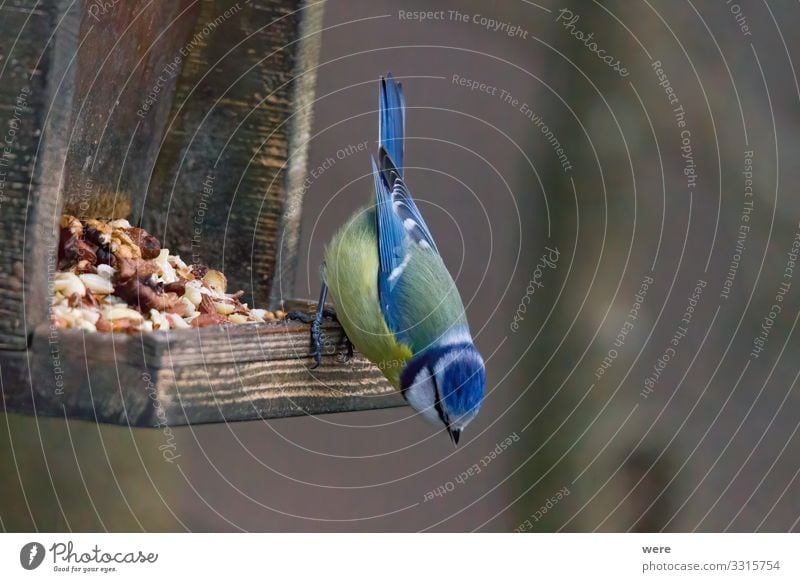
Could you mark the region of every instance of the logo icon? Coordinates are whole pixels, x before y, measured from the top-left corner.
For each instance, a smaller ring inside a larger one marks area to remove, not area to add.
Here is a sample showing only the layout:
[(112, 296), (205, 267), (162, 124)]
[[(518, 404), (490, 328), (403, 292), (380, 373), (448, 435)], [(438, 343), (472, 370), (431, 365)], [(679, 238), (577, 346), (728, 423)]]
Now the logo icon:
[(20, 552), (20, 562), (23, 568), (27, 570), (33, 570), (40, 566), (45, 557), (45, 549), (43, 545), (37, 542), (29, 542), (23, 546)]

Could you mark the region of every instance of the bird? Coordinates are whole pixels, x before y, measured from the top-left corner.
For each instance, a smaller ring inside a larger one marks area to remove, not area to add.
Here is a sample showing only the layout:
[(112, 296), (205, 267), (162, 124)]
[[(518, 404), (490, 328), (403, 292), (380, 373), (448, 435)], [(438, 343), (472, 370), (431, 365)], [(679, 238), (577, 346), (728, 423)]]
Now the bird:
[[(318, 367), (321, 360), (321, 320), (327, 316), (337, 319), (345, 332), (349, 354), (353, 354), (353, 347), (374, 364), (422, 417), (447, 431), (454, 445), (458, 445), (462, 431), (476, 416), (484, 399), (485, 385), (485, 363), (474, 343), (459, 293), (403, 177), (406, 104), (402, 85), (388, 73), (380, 77), (378, 146), (377, 157), (371, 155), (374, 200), (354, 213), (332, 238), (326, 248), (321, 272), (323, 281), (315, 315), (299, 314), (299, 318), (311, 324), (312, 355)], [(334, 307), (331, 311), (325, 305), (329, 295)]]

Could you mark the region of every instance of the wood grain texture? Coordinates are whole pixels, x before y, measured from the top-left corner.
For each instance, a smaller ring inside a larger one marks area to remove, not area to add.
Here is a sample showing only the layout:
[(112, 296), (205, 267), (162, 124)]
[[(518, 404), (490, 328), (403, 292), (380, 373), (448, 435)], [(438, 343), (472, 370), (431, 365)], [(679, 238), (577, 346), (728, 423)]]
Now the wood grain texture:
[(104, 9), (100, 3), (83, 2), (80, 19), (79, 46), (74, 54), (75, 88), (69, 121), (70, 135), (63, 184), (64, 212), (81, 217), (110, 219), (124, 217), (138, 223), (145, 203), (150, 178), (160, 147), (182, 59), (181, 50), (186, 44), (199, 12), (198, 0), (124, 0)]
[[(150, 427), (217, 422), (224, 422), (393, 407), (406, 404), (399, 393), (390, 386), (378, 369), (358, 355), (348, 363), (343, 362), (342, 329), (334, 323), (324, 326), (326, 345), (322, 365), (315, 370), (309, 370), (309, 326), (290, 321), (129, 335), (88, 333), (77, 330), (55, 330), (45, 325), (36, 330), (30, 353), (32, 380), (16, 384), (15, 389), (3, 391), (7, 409), (40, 414), (64, 415), (104, 422)], [(3, 359), (0, 363), (4, 368), (12, 362)]]
[(158, 234), (168, 248), (227, 271), (232, 286), (244, 289), (250, 305), (268, 306), (273, 281), (280, 278), (283, 297), (292, 292), (299, 228), (323, 3), (298, 0), (257, 1), (233, 4), (222, 0), (134, 0), (117, 3), (60, 0), (42, 4), (32, 0), (17, 0), (0, 7), (0, 129), (14, 125), (13, 145), (0, 151), (0, 222), (4, 244), (0, 246), (0, 349), (24, 349), (32, 329), (46, 321), (50, 298), (48, 278), (54, 271), (58, 216), (63, 210), (85, 217), (127, 216)]
[(277, 246), (278, 255), (274, 269), (275, 273), (270, 291), (270, 309), (279, 308), (285, 298), (293, 296), (298, 259), (297, 255), (300, 242), (300, 229), (306, 184), (309, 144), (311, 137), (312, 117), (316, 96), (316, 80), (319, 61), (324, 2), (313, 1), (305, 2), (298, 40), (298, 57), (295, 64), (293, 113), (288, 122), (290, 127), (289, 144), (289, 155), (286, 174), (286, 193)]
[[(0, 245), (0, 369), (5, 410), (83, 418), (103, 422), (147, 426), (243, 420), (400, 406), (405, 402), (376, 368), (358, 356), (347, 364), (337, 361), (343, 354), (338, 325), (325, 326), (329, 339), (321, 368), (310, 372), (308, 326), (280, 322), (127, 336), (54, 329), (48, 321), (51, 282), (56, 266), (59, 215), (64, 211), (84, 217), (127, 217), (157, 235), (168, 249), (225, 271), (231, 288), (245, 289), (245, 301), (256, 307), (276, 304), (292, 293), (324, 3), (311, 0), (266, 0), (232, 4), (223, 0), (135, 1), (116, 3), (20, 0), (0, 7), (0, 79), (0, 128), (15, 127), (13, 148), (2, 150), (0, 220), (5, 244)], [(9, 46), (18, 31), (20, 39), (12, 54)]]
[(28, 373), (28, 367), (27, 352), (19, 350), (0, 350), (0, 395), (2, 402), (2, 410), (29, 413), (33, 413), (33, 400), (30, 390), (30, 383)]
[(50, 278), (55, 271), (58, 218), (63, 210), (86, 217), (109, 217), (127, 214), (132, 206), (141, 208), (171, 102), (170, 95), (174, 82), (168, 76), (149, 115), (141, 117), (136, 113), (163, 71), (166, 63), (184, 42), (196, 16), (195, 0), (164, 1), (134, 0), (99, 9), (102, 3), (62, 1), (42, 3), (27, 0), (1, 4), (0, 13), (0, 105), (0, 137), (4, 145), (0, 162), (0, 221), (3, 243), (0, 247), (0, 349), (25, 349), (29, 333), (48, 318)]
[[(189, 42), (195, 42), (183, 68), (174, 100), (168, 130), (149, 191), (144, 226), (159, 237), (166, 247), (190, 260), (205, 263), (225, 272), (232, 287), (245, 290), (244, 301), (261, 308), (269, 305), (271, 287), (283, 268), (293, 274), (301, 202), (296, 198), (301, 195), (306, 163), (306, 140), (311, 118), (309, 103), (312, 99), (321, 22), (321, 3), (308, 10), (300, 0), (242, 2), (235, 12), (222, 0), (202, 0), (199, 18)], [(290, 296), (292, 281), (280, 280), (285, 294)]]
[[(63, 163), (67, 140), (67, 114), (75, 79), (67, 63), (78, 40), (78, 21), (76, 9), (66, 10), (67, 2), (54, 2), (43, 5), (33, 0), (11, 3), (3, 3), (0, 11), (0, 114), (0, 237), (0, 349), (24, 349), (27, 344), (27, 333), (47, 318), (49, 296), (47, 289), (48, 258), (52, 256), (52, 246), (56, 239), (54, 219), (57, 215), (60, 169)], [(46, 42), (58, 24), (59, 32), (50, 44)]]

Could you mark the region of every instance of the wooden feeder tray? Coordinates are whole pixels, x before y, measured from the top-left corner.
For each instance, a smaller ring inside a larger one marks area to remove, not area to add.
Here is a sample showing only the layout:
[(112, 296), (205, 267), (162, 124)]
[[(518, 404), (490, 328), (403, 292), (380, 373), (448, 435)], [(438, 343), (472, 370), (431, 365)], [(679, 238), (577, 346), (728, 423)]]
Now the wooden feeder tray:
[[(0, 126), (16, 125), (17, 139), (12, 155), (3, 157), (4, 187), (0, 194), (0, 384), (5, 410), (142, 426), (219, 422), (381, 408), (405, 404), (377, 369), (358, 355), (345, 365), (343, 347), (329, 347), (319, 369), (309, 370), (309, 326), (280, 322), (123, 334), (54, 328), (50, 322), (51, 285), (62, 212), (85, 218), (124, 218), (156, 235), (165, 247), (187, 258), (200, 251), (204, 263), (224, 271), (232, 288), (243, 289), (249, 305), (270, 308), (315, 308), (292, 297), (322, 19), (322, 1), (268, 0), (232, 5), (221, 0), (130, 0), (107, 6), (88, 0), (67, 4), (21, 0), (0, 8), (0, 54), (9, 57), (0, 95)], [(332, 340), (341, 336), (339, 325), (327, 323), (323, 330)]]

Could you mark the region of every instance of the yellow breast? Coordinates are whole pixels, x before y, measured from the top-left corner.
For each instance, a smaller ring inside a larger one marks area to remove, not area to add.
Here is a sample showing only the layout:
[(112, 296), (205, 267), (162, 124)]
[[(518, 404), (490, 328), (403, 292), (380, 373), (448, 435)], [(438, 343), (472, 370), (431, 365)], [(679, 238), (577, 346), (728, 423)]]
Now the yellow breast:
[(389, 329), (381, 312), (378, 295), (378, 267), (379, 263), (374, 213), (372, 209), (363, 209), (355, 214), (338, 232), (327, 247), (325, 255), (325, 279), (341, 324), (356, 349), (377, 366), (395, 387), (400, 388), (400, 375), (412, 353), (409, 347), (396, 341), (395, 337)]

